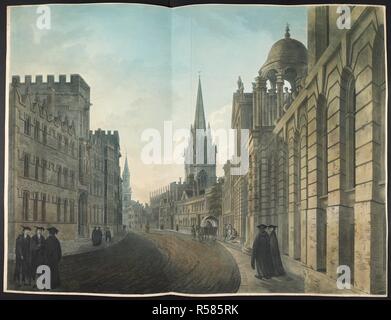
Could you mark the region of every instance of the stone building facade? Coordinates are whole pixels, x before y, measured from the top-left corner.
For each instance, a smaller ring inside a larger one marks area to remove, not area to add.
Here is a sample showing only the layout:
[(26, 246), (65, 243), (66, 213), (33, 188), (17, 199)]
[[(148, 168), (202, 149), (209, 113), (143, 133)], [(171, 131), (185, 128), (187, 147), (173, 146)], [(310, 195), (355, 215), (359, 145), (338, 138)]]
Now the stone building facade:
[(38, 75), (33, 82), (31, 76), (26, 76), (23, 82), (18, 76), (14, 76), (10, 85), (8, 123), (9, 130), (8, 141), (8, 224), (9, 254), (14, 253), (14, 241), (20, 230), (22, 225), (33, 227), (37, 225), (45, 227), (53, 225), (60, 229), (59, 238), (64, 241), (73, 241), (79, 238), (90, 237), (91, 226), (98, 225), (109, 227), (115, 235), (121, 222), (119, 161), (120, 153), (118, 132), (90, 131), (90, 88), (79, 75), (72, 75), (69, 82), (64, 75), (60, 75), (59, 81), (55, 81), (53, 76), (48, 76), (46, 81)]
[[(224, 235), (224, 229), (231, 225), (235, 230), (241, 243), (244, 243), (246, 239), (246, 229), (248, 209), (248, 172), (240, 175), (234, 175), (230, 173), (232, 169), (241, 165), (237, 160), (233, 162), (229, 161), (224, 166), (224, 183), (222, 189), (222, 215), (220, 219), (219, 227), (220, 235)], [(231, 122), (231, 128), (235, 130), (236, 136), (235, 155), (241, 160), (241, 145), (243, 130), (249, 130), (252, 128), (253, 114), (253, 93), (245, 93), (241, 78), (239, 76), (238, 83), (238, 89), (233, 95)]]
[[(364, 293), (384, 293), (386, 286), (385, 140), (385, 87), (384, 9), (380, 7), (351, 6), (351, 29), (338, 29), (336, 23), (338, 17), (336, 7), (321, 6), (308, 8), (308, 51), (300, 41), (292, 39), (288, 27), (284, 38), (274, 44), (253, 85), (253, 119), (249, 145), (250, 166), (248, 176), (248, 209), (245, 248), (250, 249), (256, 233), (256, 226), (261, 223), (278, 225), (278, 237), (282, 253), (303, 267), (307, 292), (339, 293), (336, 287), (337, 267), (345, 264), (351, 269), (353, 291)], [(284, 90), (285, 86), (292, 89)]]

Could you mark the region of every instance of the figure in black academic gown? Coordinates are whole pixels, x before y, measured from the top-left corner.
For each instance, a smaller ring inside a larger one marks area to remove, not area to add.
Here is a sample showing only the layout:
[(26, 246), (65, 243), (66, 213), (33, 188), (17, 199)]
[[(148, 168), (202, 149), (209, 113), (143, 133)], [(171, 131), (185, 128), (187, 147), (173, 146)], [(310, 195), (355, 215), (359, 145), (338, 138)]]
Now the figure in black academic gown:
[(93, 229), (91, 238), (92, 242), (92, 243), (95, 247), (97, 244), (97, 227), (94, 227), (94, 231)]
[(22, 233), (17, 237), (15, 245), (15, 253), (16, 257), (14, 279), (18, 285), (25, 284), (30, 284), (31, 278), (31, 266), (30, 247), (30, 243), (31, 239), (29, 233), (32, 229), (29, 227), (22, 226)]
[(254, 241), (253, 246), (251, 261), (251, 266), (254, 270), (256, 266), (257, 274), (254, 276), (260, 279), (268, 279), (273, 276), (272, 263), (271, 259), (270, 244), (269, 234), (266, 231), (267, 225), (262, 224), (258, 226), (259, 232)]
[(274, 275), (279, 276), (284, 275), (285, 273), (280, 254), (278, 242), (276, 234), (276, 230), (277, 226), (273, 225), (269, 225), (269, 229), (271, 229), (270, 234), (270, 249), (272, 260)]
[(30, 247), (31, 251), (31, 275), (33, 280), (35, 280), (37, 269), (40, 265), (46, 265), (45, 239), (43, 235), (43, 232), (44, 228), (40, 226), (36, 227), (36, 233), (31, 239), (31, 243)]
[(47, 265), (49, 266), (51, 274), (51, 289), (58, 288), (60, 286), (59, 263), (62, 257), (61, 245), (59, 241), (56, 236), (58, 229), (54, 227), (51, 227), (47, 229), (49, 231), (49, 235), (46, 240), (46, 253)]
[(100, 245), (102, 243), (103, 233), (100, 227), (98, 227), (97, 234), (97, 245)]

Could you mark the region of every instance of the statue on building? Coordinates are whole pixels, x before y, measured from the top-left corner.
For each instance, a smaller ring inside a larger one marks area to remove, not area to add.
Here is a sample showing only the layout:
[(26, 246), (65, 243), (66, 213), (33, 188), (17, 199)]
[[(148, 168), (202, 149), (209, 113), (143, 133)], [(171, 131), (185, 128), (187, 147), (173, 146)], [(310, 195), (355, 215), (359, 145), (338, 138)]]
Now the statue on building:
[(241, 78), (239, 75), (237, 83), (238, 85), (238, 92), (242, 94), (244, 91), (244, 86)]

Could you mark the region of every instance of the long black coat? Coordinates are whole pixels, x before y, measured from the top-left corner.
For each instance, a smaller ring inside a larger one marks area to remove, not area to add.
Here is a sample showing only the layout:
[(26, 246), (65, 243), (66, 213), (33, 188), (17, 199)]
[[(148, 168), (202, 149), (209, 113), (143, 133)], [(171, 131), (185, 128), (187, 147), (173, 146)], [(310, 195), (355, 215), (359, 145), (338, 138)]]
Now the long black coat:
[(32, 277), (35, 278), (38, 266), (46, 264), (45, 239), (42, 235), (39, 238), (38, 235), (34, 235), (31, 239), (31, 243), (30, 247), (31, 251), (31, 259)]
[(54, 289), (60, 286), (59, 263), (62, 257), (61, 245), (60, 244), (59, 240), (53, 235), (49, 235), (47, 239), (46, 240), (46, 256), (47, 264), (50, 268), (51, 274), (51, 288)]
[(284, 275), (285, 271), (282, 263), (278, 242), (277, 237), (274, 229), (270, 234), (270, 248), (274, 273), (277, 276)]
[(97, 229), (94, 229), (92, 232), (92, 237), (91, 235), (92, 243), (95, 247), (98, 243), (98, 240)]
[(268, 233), (264, 231), (259, 232), (254, 241), (253, 246), (251, 261), (251, 265), (254, 270), (256, 265), (257, 272), (260, 277), (265, 277), (267, 278), (273, 276), (273, 270), (271, 254), (270, 249), (270, 241)]
[(22, 280), (23, 281), (29, 281), (31, 278), (31, 265), (30, 246), (31, 238), (27, 235), (26, 237), (22, 234), (17, 237), (15, 245), (15, 253), (16, 257), (14, 279), (18, 281)]

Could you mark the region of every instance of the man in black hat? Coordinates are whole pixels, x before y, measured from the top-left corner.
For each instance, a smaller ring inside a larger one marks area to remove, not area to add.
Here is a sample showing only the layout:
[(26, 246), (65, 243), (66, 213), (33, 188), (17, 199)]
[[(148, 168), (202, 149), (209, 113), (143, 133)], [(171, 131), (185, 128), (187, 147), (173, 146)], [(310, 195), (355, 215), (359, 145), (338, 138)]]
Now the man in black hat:
[(31, 248), (31, 271), (32, 279), (35, 280), (36, 276), (37, 268), (41, 265), (45, 265), (46, 263), (45, 241), (45, 239), (43, 235), (44, 228), (39, 226), (36, 226), (36, 232), (34, 236), (32, 236), (30, 250)]
[(269, 235), (266, 231), (267, 226), (263, 224), (256, 226), (259, 228), (259, 232), (254, 241), (253, 246), (251, 261), (251, 266), (254, 270), (256, 266), (257, 274), (254, 276), (260, 279), (270, 279), (273, 275), (271, 256), (270, 247), (270, 242)]
[(276, 232), (277, 226), (273, 225), (269, 225), (268, 227), (270, 231), (270, 236), (269, 234), (270, 240), (270, 249), (271, 255), (274, 274), (274, 275), (279, 276), (285, 275), (285, 271), (282, 262), (278, 244), (278, 240), (276, 234)]
[(51, 273), (51, 288), (54, 289), (60, 286), (59, 263), (62, 257), (61, 245), (59, 241), (56, 236), (58, 229), (54, 227), (46, 228), (49, 232), (49, 236), (46, 240), (46, 253), (47, 265), (49, 266)]
[(31, 239), (29, 233), (31, 230), (31, 228), (27, 226), (22, 226), (22, 233), (17, 237), (15, 245), (15, 253), (16, 257), (15, 266), (14, 280), (16, 281), (17, 285), (25, 284), (26, 285), (30, 285), (31, 277), (31, 266), (30, 249), (30, 245)]

